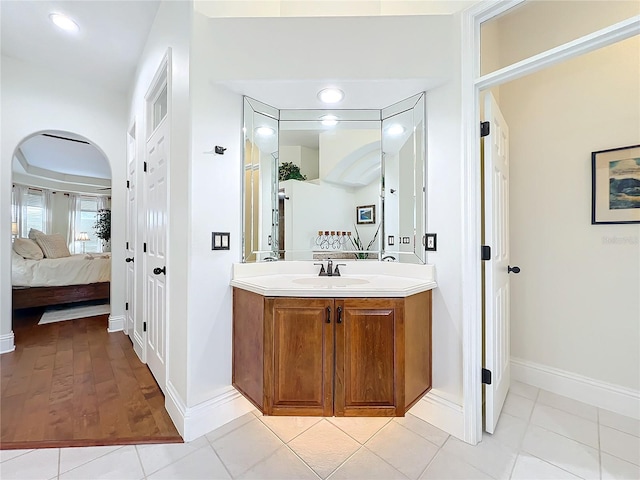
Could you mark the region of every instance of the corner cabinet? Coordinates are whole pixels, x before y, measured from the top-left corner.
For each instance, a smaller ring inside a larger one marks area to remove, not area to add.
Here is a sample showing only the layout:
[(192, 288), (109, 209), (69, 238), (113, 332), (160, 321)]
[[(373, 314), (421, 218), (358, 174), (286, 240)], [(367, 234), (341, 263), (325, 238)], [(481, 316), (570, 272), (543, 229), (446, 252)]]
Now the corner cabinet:
[(431, 290), (404, 298), (308, 298), (266, 297), (234, 287), (233, 298), (233, 385), (263, 413), (269, 415), (350, 416), (401, 416), (431, 388)]

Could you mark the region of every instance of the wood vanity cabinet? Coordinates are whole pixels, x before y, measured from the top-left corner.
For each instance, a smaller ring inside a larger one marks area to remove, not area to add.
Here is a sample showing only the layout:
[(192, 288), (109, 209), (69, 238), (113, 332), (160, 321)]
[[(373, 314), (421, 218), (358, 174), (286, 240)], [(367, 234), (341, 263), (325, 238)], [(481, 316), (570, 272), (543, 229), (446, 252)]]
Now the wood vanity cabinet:
[(404, 298), (308, 298), (266, 297), (234, 287), (233, 303), (233, 385), (266, 415), (353, 416), (401, 416), (431, 388), (431, 290)]

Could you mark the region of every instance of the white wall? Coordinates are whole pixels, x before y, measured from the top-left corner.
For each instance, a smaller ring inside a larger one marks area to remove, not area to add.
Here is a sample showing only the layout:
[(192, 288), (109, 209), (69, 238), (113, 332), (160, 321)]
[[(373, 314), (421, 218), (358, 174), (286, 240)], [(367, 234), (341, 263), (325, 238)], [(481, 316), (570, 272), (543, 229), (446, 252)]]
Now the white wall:
[[(125, 152), (124, 133), (126, 129), (126, 109), (124, 96), (107, 90), (91, 86), (55, 72), (30, 65), (6, 56), (1, 56), (1, 104), (0, 211), (6, 220), (0, 223), (0, 337), (11, 333), (10, 225), (11, 183), (11, 167), (15, 148), (27, 137), (37, 132), (47, 130), (59, 130), (72, 132), (84, 136), (103, 152), (111, 165), (113, 184), (113, 217), (112, 236), (113, 254), (112, 279), (124, 278), (123, 249), (117, 247), (124, 244), (124, 218)], [(124, 283), (115, 281), (111, 283), (112, 316), (124, 314)]]
[(591, 225), (591, 152), (640, 143), (640, 38), (636, 37), (502, 86), (500, 105), (510, 129), (511, 145), (511, 184), (510, 207), (512, 262), (522, 267), (522, 273), (511, 279), (512, 355), (520, 359), (582, 375), (586, 377), (636, 390), (640, 390), (640, 225)]

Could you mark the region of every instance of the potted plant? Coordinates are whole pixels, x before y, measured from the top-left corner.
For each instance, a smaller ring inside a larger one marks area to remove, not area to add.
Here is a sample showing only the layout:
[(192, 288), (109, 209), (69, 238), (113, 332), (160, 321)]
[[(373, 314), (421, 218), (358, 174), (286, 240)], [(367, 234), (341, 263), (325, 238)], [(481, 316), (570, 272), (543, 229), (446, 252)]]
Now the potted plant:
[(95, 222), (94, 226), (95, 232), (97, 237), (102, 240), (103, 251), (110, 251), (111, 225), (111, 211), (107, 209), (102, 209), (97, 212), (96, 224)]
[(279, 181), (283, 181), (291, 179), (300, 180), (306, 180), (306, 176), (301, 174), (299, 166), (292, 162), (282, 162), (279, 167)]

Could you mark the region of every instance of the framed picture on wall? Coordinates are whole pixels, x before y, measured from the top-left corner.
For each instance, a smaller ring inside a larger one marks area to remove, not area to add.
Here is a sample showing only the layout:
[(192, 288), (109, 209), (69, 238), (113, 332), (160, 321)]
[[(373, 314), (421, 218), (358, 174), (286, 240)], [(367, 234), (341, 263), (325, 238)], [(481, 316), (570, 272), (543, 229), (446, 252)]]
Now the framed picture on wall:
[(375, 205), (369, 205), (365, 206), (360, 206), (356, 207), (357, 224), (375, 224)]
[(592, 152), (592, 224), (640, 223), (640, 145), (633, 145), (614, 149)]

